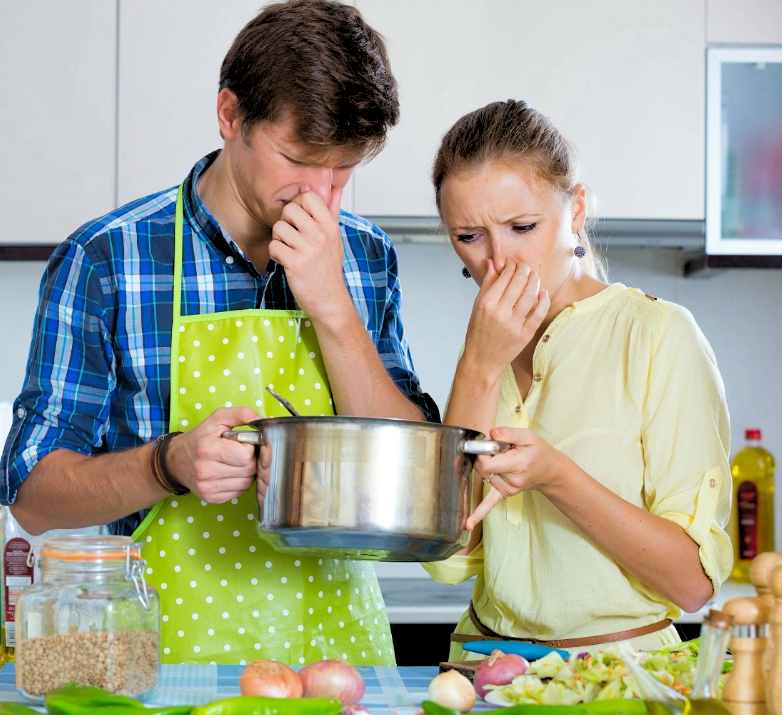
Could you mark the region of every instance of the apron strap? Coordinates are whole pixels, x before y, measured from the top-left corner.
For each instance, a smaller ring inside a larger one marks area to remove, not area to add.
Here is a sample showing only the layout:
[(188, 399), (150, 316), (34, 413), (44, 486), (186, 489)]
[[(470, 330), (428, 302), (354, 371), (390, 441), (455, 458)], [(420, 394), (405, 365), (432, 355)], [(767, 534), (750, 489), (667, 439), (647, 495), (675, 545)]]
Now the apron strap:
[[(184, 180), (178, 188), (175, 212), (175, 235), (173, 281), (172, 324), (170, 355), (170, 389), (172, 396), (178, 389), (179, 377), (178, 372), (179, 340), (180, 330), (182, 275), (183, 213), (184, 215), (183, 194)], [(178, 422), (177, 400), (170, 400), (170, 410), (169, 431), (174, 431)]]

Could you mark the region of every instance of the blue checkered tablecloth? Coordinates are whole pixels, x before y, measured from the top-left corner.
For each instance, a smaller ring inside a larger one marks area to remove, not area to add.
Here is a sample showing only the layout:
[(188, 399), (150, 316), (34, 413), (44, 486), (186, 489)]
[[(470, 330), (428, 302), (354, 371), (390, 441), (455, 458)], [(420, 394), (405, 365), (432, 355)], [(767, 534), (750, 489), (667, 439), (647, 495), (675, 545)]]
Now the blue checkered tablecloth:
[[(244, 666), (234, 665), (161, 665), (159, 684), (146, 705), (201, 704), (239, 695), (239, 678)], [(420, 710), (421, 701), (427, 698), (428, 685), (438, 672), (437, 666), (378, 667), (358, 667), (366, 684), (366, 691), (361, 703), (374, 715), (413, 715)], [(0, 702), (25, 702), (15, 689), (15, 664), (7, 664), (0, 671)], [(479, 699), (472, 712), (485, 712), (496, 708)]]

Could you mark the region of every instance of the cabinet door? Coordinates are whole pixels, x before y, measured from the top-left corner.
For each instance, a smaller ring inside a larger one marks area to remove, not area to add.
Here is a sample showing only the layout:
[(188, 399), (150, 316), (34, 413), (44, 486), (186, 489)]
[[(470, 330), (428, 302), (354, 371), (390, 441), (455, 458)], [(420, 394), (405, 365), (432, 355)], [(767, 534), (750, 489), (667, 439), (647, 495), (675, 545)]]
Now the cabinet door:
[(221, 63), (233, 40), (243, 26), (259, 11), (259, 0), (233, 0), (227, 3), (216, 0), (120, 0), (118, 194), (121, 203), (179, 183), (199, 158), (222, 145), (216, 118), (216, 103)]
[(733, 0), (707, 0), (707, 42), (712, 43), (770, 44), (782, 44), (782, 2), (778, 0), (744, 0), (740, 3)]
[(462, 114), (494, 100), (525, 99), (547, 115), (580, 152), (587, 182), (599, 198), (600, 214), (608, 218), (703, 219), (704, 208), (704, 0), (660, 0), (654, 3), (618, 3), (612, 0), (578, 3), (562, 0), (525, 4), (510, 0), (459, 1), (357, 0), (357, 7), (387, 39), (393, 71), (399, 81), (402, 115), (400, 126), (392, 131), (384, 153), (356, 174), (356, 211), (368, 215), (433, 215), (434, 207), (428, 173), (442, 133)]
[(401, 110), (401, 121), (389, 134), (386, 148), (370, 163), (356, 170), (354, 199), (356, 212), (365, 215), (434, 216), (436, 211), (429, 175), (434, 154), (444, 132), (462, 115), (497, 98), (498, 84), (490, 80), (489, 70), (492, 63), (485, 50), (491, 46), (492, 22), (488, 14), (479, 10), (484, 4), (469, 0), (393, 0), (356, 0), (356, 5), (370, 25), (382, 34), (386, 41), (392, 71), (398, 82)]
[(116, 4), (105, 0), (82, 0), (76, 3), (53, 0), (27, 0), (0, 3), (0, 88), (4, 97), (0, 105), (0, 151), (3, 169), (0, 173), (0, 207), (3, 219), (2, 244), (58, 244), (82, 223), (112, 209), (115, 199), (115, 156)]

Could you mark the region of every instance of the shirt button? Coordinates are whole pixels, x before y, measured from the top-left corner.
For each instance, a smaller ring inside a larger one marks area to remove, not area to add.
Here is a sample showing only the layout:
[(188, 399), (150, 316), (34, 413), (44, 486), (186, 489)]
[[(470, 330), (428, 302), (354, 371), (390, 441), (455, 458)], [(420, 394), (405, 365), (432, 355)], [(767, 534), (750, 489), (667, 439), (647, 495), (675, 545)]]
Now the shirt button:
[(25, 415), (25, 411), (23, 407), (19, 407), (16, 412), (17, 418), (22, 419)]
[(550, 339), (550, 335), (547, 334), (542, 337), (542, 341), (544, 342), (548, 342)]
[(521, 407), (522, 406), (518, 405), (515, 407), (515, 411), (516, 413), (520, 413), (521, 411)]
[(542, 376), (539, 372), (534, 375), (534, 379), (536, 382), (540, 382), (542, 378)]
[(226, 262), (229, 266), (230, 265), (234, 264), (235, 260), (232, 256), (228, 256), (227, 258), (226, 256)]
[(713, 478), (709, 480), (709, 484), (708, 482), (710, 488), (713, 488), (717, 486), (717, 482), (715, 478), (714, 480)]

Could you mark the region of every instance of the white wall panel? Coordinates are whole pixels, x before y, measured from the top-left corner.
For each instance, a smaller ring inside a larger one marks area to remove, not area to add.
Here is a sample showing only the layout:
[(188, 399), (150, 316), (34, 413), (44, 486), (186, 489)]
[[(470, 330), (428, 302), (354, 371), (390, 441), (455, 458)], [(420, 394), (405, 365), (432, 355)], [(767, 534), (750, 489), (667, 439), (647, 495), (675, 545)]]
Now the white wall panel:
[(0, 213), (2, 217), (1, 243), (59, 243), (83, 223), (113, 208), (115, 184), (115, 129), (116, 3), (108, 0), (81, 0), (77, 3), (57, 0), (0, 1), (0, 168)]
[(587, 3), (559, 0), (537, 3), (508, 0), (393, 0), (357, 0), (357, 6), (388, 41), (392, 67), (400, 86), (402, 121), (390, 135), (387, 150), (356, 175), (356, 211), (371, 215), (433, 215), (434, 207), (428, 176), (433, 156), (444, 131), (461, 115), (494, 100), (526, 99), (546, 114), (580, 150), (588, 181), (600, 200), (602, 215), (609, 218), (703, 219), (705, 0), (659, 0), (654, 3), (624, 3), (608, 0)]
[(259, 10), (262, 4), (259, 0), (233, 0), (227, 3), (216, 0), (120, 0), (118, 194), (120, 204), (179, 183), (199, 158), (222, 145), (216, 118), (216, 103), (221, 63), (233, 40), (241, 29)]
[(778, 0), (744, 0), (740, 2), (733, 0), (707, 0), (707, 42), (712, 43), (759, 44), (782, 44), (782, 2)]

